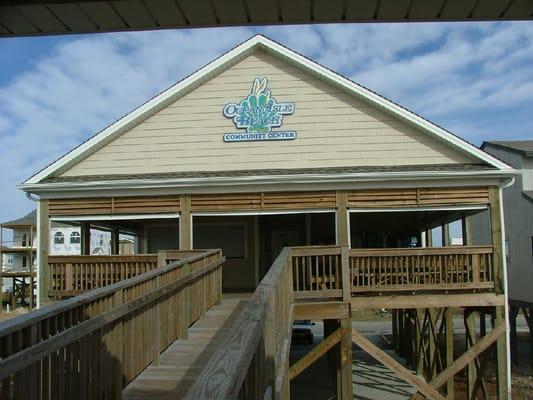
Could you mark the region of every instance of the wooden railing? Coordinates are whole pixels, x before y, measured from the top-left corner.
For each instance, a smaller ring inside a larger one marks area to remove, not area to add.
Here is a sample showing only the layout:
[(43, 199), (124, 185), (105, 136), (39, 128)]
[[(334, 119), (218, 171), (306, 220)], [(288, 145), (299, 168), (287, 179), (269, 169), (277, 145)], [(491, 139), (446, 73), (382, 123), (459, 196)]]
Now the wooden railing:
[[(142, 255), (76, 255), (48, 256), (49, 286), (48, 296), (58, 298), (71, 297), (91, 290), (110, 285), (152, 270), (158, 267), (158, 254), (146, 254)], [(189, 256), (199, 254), (198, 251), (166, 250), (162, 252), (165, 256), (165, 264), (183, 259)]]
[(304, 298), (338, 298), (342, 297), (342, 274), (341, 259), (342, 247), (338, 246), (313, 246), (311, 247), (293, 247), (291, 251), (293, 275), (292, 277), (294, 294), (293, 295), (295, 299)]
[(176, 339), (187, 335), (187, 328), (212, 306), (221, 300), (221, 268), (224, 258), (220, 250), (209, 250), (166, 265), (165, 253), (158, 254), (160, 267), (125, 280), (106, 286), (9, 320), (0, 324), (0, 399), (121, 399), (123, 387), (151, 363), (157, 364), (161, 352)]
[(458, 246), (456, 247), (432, 248), (382, 249), (358, 249), (350, 250), (349, 260), (350, 264), (350, 274), (352, 285), (352, 293), (364, 292), (438, 290), (493, 289), (494, 285), (492, 262), (492, 246)]
[[(492, 246), (462, 246), (437, 248), (369, 249), (349, 249), (337, 246), (292, 247), (292, 272), (294, 299), (330, 299), (343, 297), (343, 288), (349, 286), (352, 294), (367, 292), (406, 291), (442, 291), (471, 289), (476, 290), (494, 290), (494, 277), (492, 261)], [(347, 284), (343, 286), (344, 278)], [(349, 276), (345, 276), (347, 269)]]
[(289, 398), (289, 382), (288, 377), (289, 355), (292, 326), (292, 273), (290, 249), (284, 248), (273, 264), (265, 277), (260, 283), (251, 299), (236, 321), (225, 340), (220, 345), (208, 364), (187, 395), (186, 399), (282, 399)]

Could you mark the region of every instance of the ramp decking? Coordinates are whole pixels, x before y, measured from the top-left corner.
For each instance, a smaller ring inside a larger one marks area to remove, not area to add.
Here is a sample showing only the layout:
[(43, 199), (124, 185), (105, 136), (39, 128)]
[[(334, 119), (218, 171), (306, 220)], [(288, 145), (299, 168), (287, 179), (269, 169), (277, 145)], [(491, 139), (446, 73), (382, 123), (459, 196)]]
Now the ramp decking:
[(223, 341), (239, 314), (252, 294), (223, 294), (221, 304), (214, 306), (189, 329), (189, 339), (179, 339), (169, 346), (160, 356), (160, 362), (158, 366), (149, 366), (130, 383), (123, 391), (123, 399), (139, 400), (144, 399), (177, 399), (184, 396), (208, 362), (219, 344)]

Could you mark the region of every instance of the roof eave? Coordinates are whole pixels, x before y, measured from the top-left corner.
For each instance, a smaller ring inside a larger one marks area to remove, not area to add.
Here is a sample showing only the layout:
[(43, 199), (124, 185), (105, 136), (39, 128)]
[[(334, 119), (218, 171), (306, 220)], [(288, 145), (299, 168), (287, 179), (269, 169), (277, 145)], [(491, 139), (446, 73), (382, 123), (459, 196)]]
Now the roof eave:
[(245, 186), (262, 184), (270, 185), (290, 183), (295, 184), (324, 183), (340, 183), (392, 181), (419, 180), (460, 179), (471, 178), (488, 179), (492, 178), (505, 182), (520, 173), (512, 169), (508, 171), (496, 170), (455, 172), (445, 171), (432, 171), (369, 173), (346, 173), (326, 175), (322, 174), (280, 175), (233, 177), (180, 178), (168, 179), (141, 179), (106, 181), (70, 182), (52, 183), (22, 184), (18, 186), (21, 190), (32, 193), (38, 193), (60, 191), (93, 190), (136, 189), (163, 188), (180, 188), (204, 186), (215, 186), (219, 187), (239, 185)]

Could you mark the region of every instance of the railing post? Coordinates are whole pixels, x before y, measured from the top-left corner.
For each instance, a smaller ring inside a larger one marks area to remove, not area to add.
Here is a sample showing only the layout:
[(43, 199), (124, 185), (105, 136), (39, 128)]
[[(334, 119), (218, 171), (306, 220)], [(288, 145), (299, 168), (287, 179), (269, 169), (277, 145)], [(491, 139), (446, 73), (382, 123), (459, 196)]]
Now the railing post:
[(346, 245), (341, 248), (341, 262), (342, 284), (343, 301), (348, 303), (349, 317), (341, 319), (340, 323), (341, 327), (340, 355), (341, 383), (340, 387), (341, 393), (341, 399), (352, 399), (353, 395), (352, 372), (352, 343), (351, 306), (351, 276), (349, 254), (349, 249)]
[[(182, 290), (181, 296), (181, 300), (179, 305), (180, 319), (182, 325), (181, 329), (182, 333), (181, 339), (188, 339), (188, 329), (190, 322), (190, 284), (187, 284)], [(191, 274), (191, 269), (189, 263), (187, 263), (181, 267), (181, 278)]]
[[(161, 325), (160, 304), (159, 299), (157, 299), (152, 311), (154, 316), (153, 325), (153, 335), (152, 364), (158, 367), (160, 359)], [(161, 268), (166, 265), (166, 251), (160, 250), (158, 253), (158, 268)], [(157, 275), (154, 279), (154, 289), (158, 290), (160, 287), (160, 275)]]
[[(113, 345), (112, 354), (116, 359), (116, 370), (114, 375), (115, 377), (113, 381), (114, 389), (114, 399), (122, 399), (123, 381), (123, 365), (124, 357), (123, 353), (124, 339), (123, 323), (121, 319), (116, 322), (116, 324), (113, 329), (112, 340)], [(114, 308), (124, 303), (123, 289), (119, 289), (114, 294)]]
[(349, 248), (346, 246), (341, 246), (341, 270), (342, 286), (343, 302), (351, 302), (351, 276), (349, 254)]
[(72, 265), (71, 263), (67, 263), (66, 265), (65, 263), (65, 291), (72, 291), (73, 289), (73, 272)]

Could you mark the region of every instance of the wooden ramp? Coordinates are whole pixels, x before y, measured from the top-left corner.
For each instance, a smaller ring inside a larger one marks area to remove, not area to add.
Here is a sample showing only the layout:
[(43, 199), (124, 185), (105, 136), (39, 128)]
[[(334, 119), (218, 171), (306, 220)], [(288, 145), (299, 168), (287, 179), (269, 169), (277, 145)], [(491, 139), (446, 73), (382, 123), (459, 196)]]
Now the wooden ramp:
[(188, 339), (180, 339), (171, 344), (161, 355), (159, 366), (149, 366), (134, 379), (123, 391), (123, 399), (178, 399), (184, 396), (207, 364), (217, 347), (229, 332), (235, 320), (250, 298), (252, 294), (223, 294), (221, 304), (213, 307), (189, 329)]

